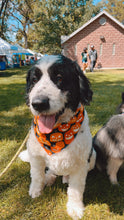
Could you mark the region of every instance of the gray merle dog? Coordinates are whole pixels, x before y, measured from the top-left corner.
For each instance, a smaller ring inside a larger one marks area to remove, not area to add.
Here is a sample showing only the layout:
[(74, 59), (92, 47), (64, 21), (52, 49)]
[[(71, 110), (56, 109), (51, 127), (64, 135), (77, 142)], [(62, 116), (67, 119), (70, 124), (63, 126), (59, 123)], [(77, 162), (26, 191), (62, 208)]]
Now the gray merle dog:
[(107, 123), (99, 130), (93, 139), (93, 145), (97, 153), (96, 165), (99, 170), (101, 170), (106, 169), (109, 176), (110, 180), (112, 184), (117, 184), (117, 173), (120, 167), (124, 162), (124, 93), (122, 93), (122, 103), (118, 106), (117, 111), (118, 114), (111, 117)]

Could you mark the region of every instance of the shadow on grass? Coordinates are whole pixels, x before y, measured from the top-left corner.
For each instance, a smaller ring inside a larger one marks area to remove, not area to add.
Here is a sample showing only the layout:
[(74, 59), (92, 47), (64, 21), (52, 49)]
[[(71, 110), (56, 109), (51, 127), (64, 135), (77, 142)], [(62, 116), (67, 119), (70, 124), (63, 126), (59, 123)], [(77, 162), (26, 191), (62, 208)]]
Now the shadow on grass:
[(123, 215), (124, 207), (124, 174), (123, 170), (120, 170), (118, 176), (118, 178), (120, 185), (113, 185), (111, 184), (107, 175), (106, 172), (99, 172), (96, 168), (90, 172), (89, 173), (87, 179), (87, 181), (84, 196), (84, 201), (85, 205), (92, 204), (101, 204), (106, 203), (109, 207), (110, 211), (115, 213), (118, 214)]

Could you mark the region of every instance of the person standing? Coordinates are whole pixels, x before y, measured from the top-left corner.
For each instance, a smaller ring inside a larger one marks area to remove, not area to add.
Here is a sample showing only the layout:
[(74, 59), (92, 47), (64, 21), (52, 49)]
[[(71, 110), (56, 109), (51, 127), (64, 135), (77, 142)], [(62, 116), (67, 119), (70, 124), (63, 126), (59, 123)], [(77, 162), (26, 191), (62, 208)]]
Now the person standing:
[(83, 72), (86, 73), (86, 69), (88, 65), (88, 54), (86, 46), (83, 50), (82, 55), (81, 53), (82, 57), (83, 68)]
[(97, 60), (97, 52), (94, 47), (94, 45), (91, 45), (91, 49), (89, 53), (90, 65), (90, 72), (93, 72), (93, 70), (96, 64)]

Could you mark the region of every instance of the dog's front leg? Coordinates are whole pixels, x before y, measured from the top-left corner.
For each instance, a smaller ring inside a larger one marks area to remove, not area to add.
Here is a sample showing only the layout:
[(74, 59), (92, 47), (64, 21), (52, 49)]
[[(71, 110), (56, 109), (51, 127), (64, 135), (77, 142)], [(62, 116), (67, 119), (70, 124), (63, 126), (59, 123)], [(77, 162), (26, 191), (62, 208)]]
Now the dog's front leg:
[(43, 190), (45, 183), (45, 160), (44, 162), (43, 158), (39, 157), (32, 157), (30, 158), (31, 172), (30, 170), (31, 178), (31, 182), (29, 191), (29, 195), (33, 198), (38, 197), (41, 193), (42, 189)]
[(68, 214), (72, 217), (72, 219), (76, 220), (82, 218), (84, 209), (83, 202), (82, 204), (84, 190), (85, 188), (85, 184), (88, 170), (88, 166), (86, 163), (85, 167), (84, 165), (82, 170), (82, 167), (79, 167), (79, 170), (74, 173), (70, 175), (69, 180), (68, 195), (67, 210)]

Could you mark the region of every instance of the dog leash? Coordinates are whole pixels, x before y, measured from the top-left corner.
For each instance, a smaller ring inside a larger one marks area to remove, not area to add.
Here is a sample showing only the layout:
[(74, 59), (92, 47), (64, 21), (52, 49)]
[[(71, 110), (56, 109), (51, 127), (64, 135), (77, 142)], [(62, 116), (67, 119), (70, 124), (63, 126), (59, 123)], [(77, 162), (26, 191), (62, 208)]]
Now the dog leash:
[(12, 159), (5, 168), (0, 174), (0, 178), (5, 174), (15, 160), (16, 159), (23, 148), (28, 139), (30, 133), (30, 129), (26, 136), (21, 145), (16, 153), (13, 157)]

